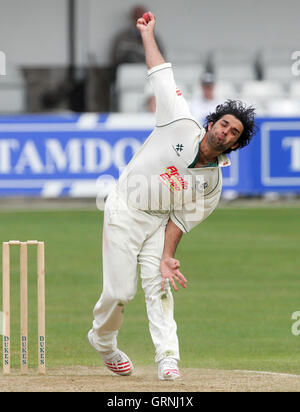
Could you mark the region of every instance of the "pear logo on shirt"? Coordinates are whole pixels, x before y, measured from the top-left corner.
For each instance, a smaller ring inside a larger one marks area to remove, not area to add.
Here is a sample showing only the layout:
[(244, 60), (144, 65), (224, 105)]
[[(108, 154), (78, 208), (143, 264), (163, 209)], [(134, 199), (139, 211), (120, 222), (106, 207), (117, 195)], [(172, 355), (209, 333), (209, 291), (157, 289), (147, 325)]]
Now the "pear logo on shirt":
[(175, 147), (174, 145), (172, 146), (175, 151), (178, 157), (179, 156), (180, 158), (180, 153), (183, 149), (184, 147), (183, 145), (179, 143), (179, 145), (178, 143)]
[(207, 182), (201, 183), (197, 181), (195, 185), (195, 187), (196, 191), (201, 193), (201, 192), (205, 191), (208, 187), (208, 183)]

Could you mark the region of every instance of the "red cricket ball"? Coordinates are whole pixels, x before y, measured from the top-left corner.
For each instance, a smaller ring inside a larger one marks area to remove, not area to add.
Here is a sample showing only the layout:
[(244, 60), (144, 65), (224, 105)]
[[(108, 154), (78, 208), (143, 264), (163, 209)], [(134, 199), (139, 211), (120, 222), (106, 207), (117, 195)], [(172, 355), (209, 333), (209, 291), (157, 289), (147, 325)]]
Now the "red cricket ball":
[(148, 23), (151, 19), (149, 12), (145, 12), (147, 13), (144, 13), (142, 17), (145, 19), (146, 23)]

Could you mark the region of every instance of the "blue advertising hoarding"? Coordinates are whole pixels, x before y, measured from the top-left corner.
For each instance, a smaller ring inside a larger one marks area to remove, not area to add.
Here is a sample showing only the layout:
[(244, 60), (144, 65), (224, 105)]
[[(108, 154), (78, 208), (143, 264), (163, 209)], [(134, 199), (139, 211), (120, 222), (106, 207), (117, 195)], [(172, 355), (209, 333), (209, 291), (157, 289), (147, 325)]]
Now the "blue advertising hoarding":
[[(143, 143), (154, 126), (154, 117), (146, 115), (117, 115), (86, 114), (80, 115), (68, 114), (64, 115), (33, 115), (0, 117), (0, 196), (85, 197), (98, 196), (104, 181), (111, 182), (118, 177), (120, 172)], [(234, 190), (241, 194), (257, 195), (270, 191), (300, 193), (300, 119), (274, 118), (257, 118), (258, 132), (249, 146), (231, 154), (232, 165), (223, 169), (223, 190)]]

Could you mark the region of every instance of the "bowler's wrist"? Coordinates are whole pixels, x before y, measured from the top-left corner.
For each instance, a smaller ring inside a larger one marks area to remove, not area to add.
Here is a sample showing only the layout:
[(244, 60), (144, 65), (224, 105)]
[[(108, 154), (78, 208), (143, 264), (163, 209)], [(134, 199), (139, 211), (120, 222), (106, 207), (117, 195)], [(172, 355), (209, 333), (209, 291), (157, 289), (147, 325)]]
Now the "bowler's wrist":
[(172, 254), (165, 254), (167, 255), (162, 255), (161, 260), (162, 261), (168, 260), (169, 259), (173, 259), (174, 257), (174, 255)]

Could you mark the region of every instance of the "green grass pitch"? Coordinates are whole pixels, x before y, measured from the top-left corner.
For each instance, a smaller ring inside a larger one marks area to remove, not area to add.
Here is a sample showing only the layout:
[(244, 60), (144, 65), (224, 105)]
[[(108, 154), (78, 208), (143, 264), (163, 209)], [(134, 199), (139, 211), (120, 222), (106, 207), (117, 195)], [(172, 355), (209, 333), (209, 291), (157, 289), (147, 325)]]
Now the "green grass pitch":
[[(182, 271), (188, 280), (188, 287), (175, 293), (175, 314), (180, 342), (182, 367), (257, 370), (296, 373), (300, 375), (300, 336), (292, 335), (292, 313), (300, 310), (300, 210), (295, 208), (237, 208), (225, 207), (218, 209), (204, 222), (189, 234), (184, 236), (176, 255), (180, 259)], [(100, 359), (95, 351), (89, 346), (86, 336), (92, 321), (92, 309), (101, 292), (101, 244), (102, 212), (89, 210), (55, 210), (49, 211), (0, 211), (1, 241), (15, 239), (21, 240), (36, 239), (45, 241), (46, 261), (46, 320), (47, 364), (48, 368), (76, 365), (101, 365)], [(129, 355), (136, 365), (149, 365), (153, 363), (154, 351), (148, 328), (143, 292), (140, 285), (136, 297), (125, 309), (124, 321), (119, 334), (119, 347)], [(12, 249), (12, 288), (11, 292), (12, 318), (12, 367), (19, 366), (19, 312), (18, 247)], [(29, 332), (29, 365), (35, 368), (37, 359), (36, 304), (36, 270), (35, 253), (33, 247), (29, 254), (30, 281)]]

